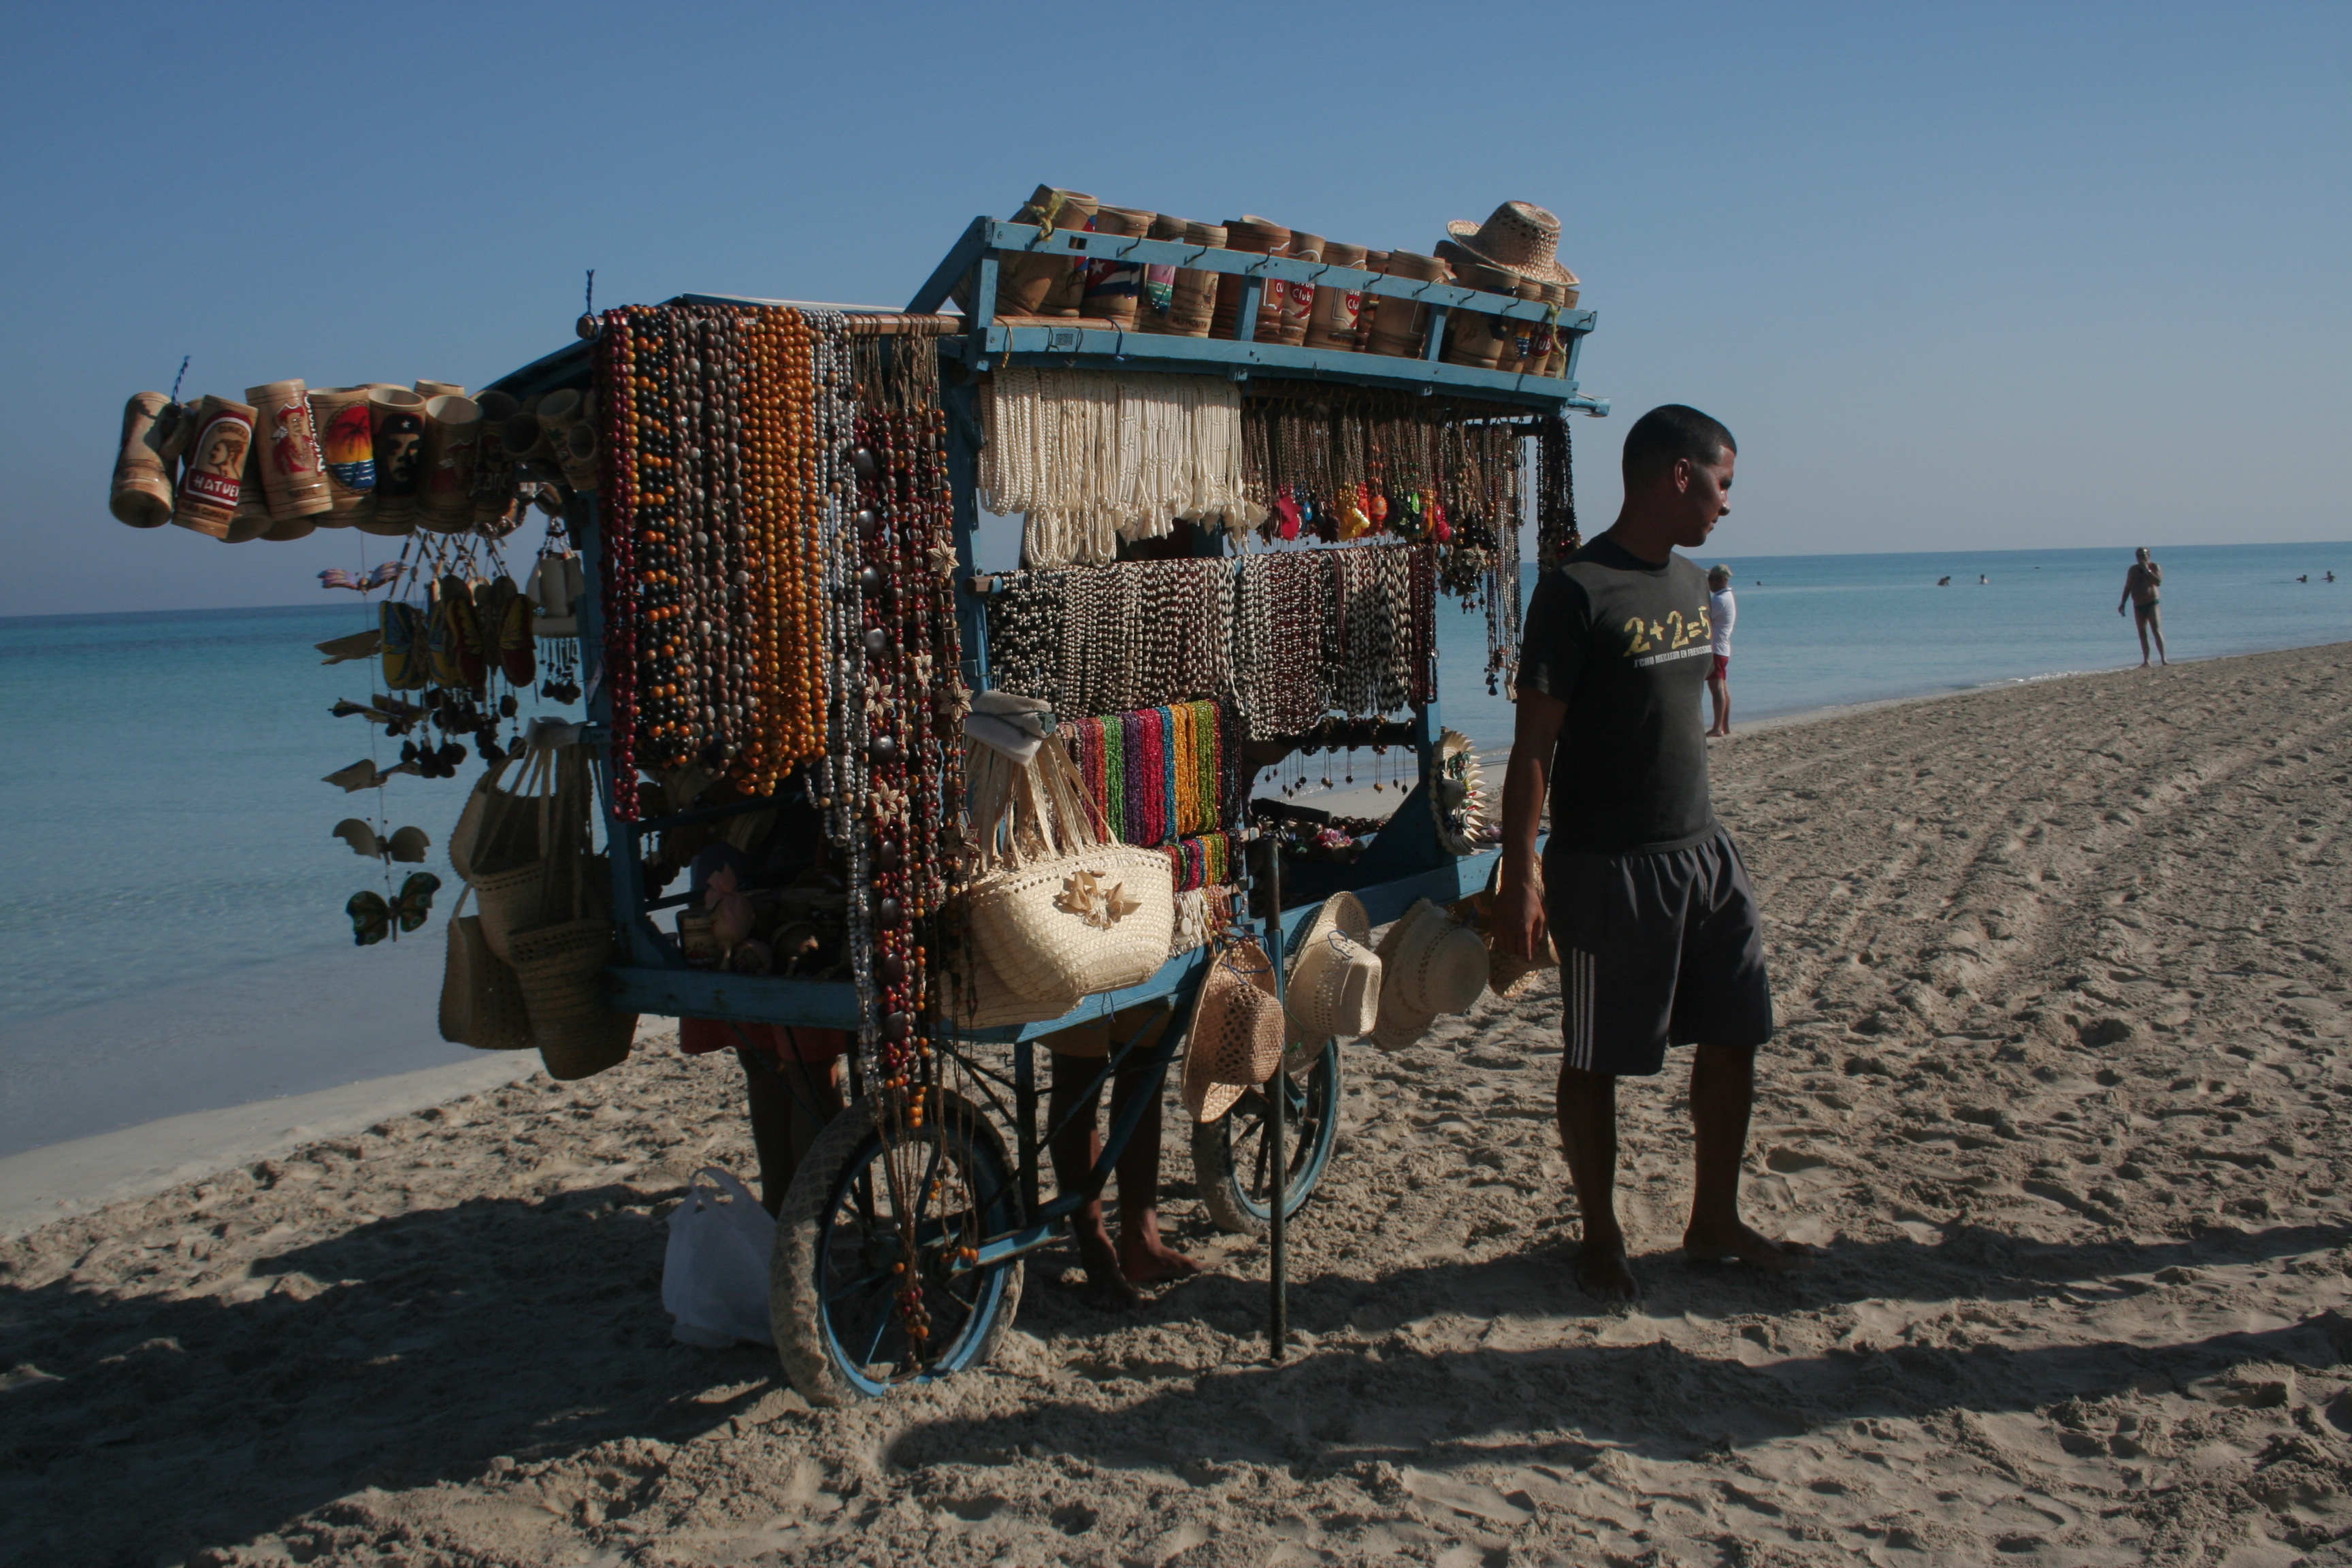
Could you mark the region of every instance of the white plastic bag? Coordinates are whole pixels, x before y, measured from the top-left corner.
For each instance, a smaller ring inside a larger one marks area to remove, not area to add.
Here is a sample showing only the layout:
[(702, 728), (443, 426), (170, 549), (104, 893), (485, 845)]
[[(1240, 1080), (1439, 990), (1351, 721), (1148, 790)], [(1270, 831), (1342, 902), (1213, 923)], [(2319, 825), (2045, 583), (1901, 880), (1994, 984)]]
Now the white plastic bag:
[(741, 1180), (719, 1167), (705, 1167), (696, 1173), (683, 1201), (670, 1213), (662, 1288), (662, 1305), (675, 1318), (674, 1335), (680, 1342), (707, 1348), (724, 1348), (740, 1340), (773, 1345), (769, 1308), (770, 1262), (776, 1224)]

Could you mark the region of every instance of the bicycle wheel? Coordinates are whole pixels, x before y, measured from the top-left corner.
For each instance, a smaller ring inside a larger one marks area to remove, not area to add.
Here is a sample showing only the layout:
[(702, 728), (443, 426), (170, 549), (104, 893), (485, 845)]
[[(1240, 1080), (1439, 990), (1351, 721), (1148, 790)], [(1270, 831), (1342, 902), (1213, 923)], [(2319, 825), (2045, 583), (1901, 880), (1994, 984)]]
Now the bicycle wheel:
[[(1269, 1087), (1246, 1092), (1223, 1118), (1193, 1128), (1192, 1147), (1198, 1193), (1213, 1222), (1228, 1233), (1246, 1235), (1263, 1234), (1272, 1215), (1272, 1185), (1266, 1129)], [(1285, 1093), (1286, 1217), (1297, 1212), (1312, 1194), (1329, 1163), (1339, 1126), (1339, 1058), (1338, 1041), (1328, 1038), (1305, 1074), (1278, 1073), (1276, 1081)]]
[[(960, 1267), (963, 1249), (1016, 1226), (1021, 1210), (1002, 1138), (976, 1106), (959, 1096), (940, 1092), (936, 1111), (919, 1129), (895, 1129), (889, 1141), (901, 1178), (893, 1182), (872, 1102), (855, 1102), (827, 1125), (798, 1169), (779, 1220), (772, 1262), (771, 1314), (781, 1359), (793, 1385), (814, 1405), (883, 1395), (898, 1385), (930, 1381), (986, 1361), (1013, 1323), (1023, 1285), (1020, 1261), (981, 1269)], [(909, 1335), (900, 1293), (905, 1238), (910, 1227), (915, 1239), (913, 1271), (930, 1323), (920, 1342)]]

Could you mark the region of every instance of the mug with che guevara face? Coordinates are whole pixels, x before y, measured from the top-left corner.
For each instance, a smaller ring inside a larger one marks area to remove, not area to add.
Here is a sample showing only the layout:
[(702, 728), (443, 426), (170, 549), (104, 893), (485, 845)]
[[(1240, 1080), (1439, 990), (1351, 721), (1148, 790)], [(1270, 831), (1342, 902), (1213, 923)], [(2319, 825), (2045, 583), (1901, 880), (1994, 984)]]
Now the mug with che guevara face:
[(422, 478), (425, 399), (404, 388), (379, 387), (371, 394), (373, 457), (375, 471), (375, 520), (379, 524), (414, 521)]

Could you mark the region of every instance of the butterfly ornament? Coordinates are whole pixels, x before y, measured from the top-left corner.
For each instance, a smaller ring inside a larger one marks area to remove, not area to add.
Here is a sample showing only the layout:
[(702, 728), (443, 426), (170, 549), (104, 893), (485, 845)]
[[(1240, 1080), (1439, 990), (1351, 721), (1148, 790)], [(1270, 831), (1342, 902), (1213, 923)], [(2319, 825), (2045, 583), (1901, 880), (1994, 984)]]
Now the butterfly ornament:
[(352, 921), (356, 946), (373, 945), (390, 937), (396, 942), (400, 932), (414, 932), (425, 923), (430, 912), (432, 898), (442, 885), (438, 878), (428, 872), (415, 872), (406, 878), (395, 897), (389, 900), (373, 889), (356, 893), (347, 901), (345, 911)]

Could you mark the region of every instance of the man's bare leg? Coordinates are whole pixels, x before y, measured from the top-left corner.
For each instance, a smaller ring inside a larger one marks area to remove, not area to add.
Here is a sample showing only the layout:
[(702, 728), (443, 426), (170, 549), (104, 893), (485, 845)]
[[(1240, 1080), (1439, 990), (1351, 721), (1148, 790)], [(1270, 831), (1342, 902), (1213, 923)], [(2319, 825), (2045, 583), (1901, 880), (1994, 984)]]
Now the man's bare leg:
[(1814, 1252), (1801, 1244), (1768, 1238), (1743, 1222), (1738, 1212), (1740, 1165), (1745, 1151), (1754, 1094), (1755, 1050), (1700, 1045), (1696, 1047), (1690, 1090), (1696, 1152), (1694, 1207), (1683, 1247), (1694, 1261), (1719, 1262), (1735, 1258), (1763, 1268), (1784, 1272), (1812, 1268)]
[(2147, 619), (2146, 631), (2153, 637), (2159, 664), (2169, 665), (2161, 627), (2160, 615), (2152, 613)]
[(1097, 1092), (1091, 1085), (1102, 1059), (1048, 1053), (1051, 1066), (1048, 1127), (1060, 1129), (1050, 1140), (1050, 1152), (1057, 1185), (1061, 1193), (1085, 1192), (1087, 1200), (1072, 1217), (1074, 1238), (1089, 1283), (1085, 1296), (1089, 1304), (1108, 1311), (1139, 1306), (1143, 1297), (1125, 1274), (1105, 1223), (1100, 1196), (1102, 1184), (1095, 1179), (1092, 1169), (1102, 1146), (1097, 1124)]
[(795, 1061), (772, 1064), (766, 1058), (754, 1058), (748, 1047), (736, 1049), (746, 1074), (750, 1118), (760, 1177), (762, 1207), (772, 1215), (779, 1214), (798, 1168), (825, 1123), (842, 1110), (834, 1063), (813, 1066)]
[(1588, 1294), (1612, 1303), (1630, 1302), (1639, 1296), (1613, 1202), (1614, 1169), (1618, 1154), (1614, 1078), (1563, 1065), (1557, 1092), (1557, 1114), (1566, 1159), (1578, 1196), (1582, 1224), (1582, 1245), (1575, 1265), (1576, 1281)]
[(1727, 737), (1730, 732), (1728, 720), (1730, 705), (1727, 678), (1710, 676), (1706, 684), (1712, 702), (1713, 722), (1706, 733), (1710, 736)]
[[(1162, 1104), (1159, 1092), (1149, 1092), (1138, 1126), (1116, 1163), (1121, 1220), (1117, 1259), (1121, 1274), (1134, 1285), (1199, 1274), (1201, 1266), (1165, 1245), (1160, 1237), (1157, 1200), (1162, 1137)], [(1119, 1074), (1114, 1079), (1110, 1115), (1114, 1125), (1133, 1096), (1147, 1091), (1152, 1075), (1145, 1070)]]
[(2134, 618), (2143, 656), (2140, 668), (2147, 668), (2150, 657), (2149, 636), (2149, 627), (2147, 618), (2142, 615), (2136, 615)]

